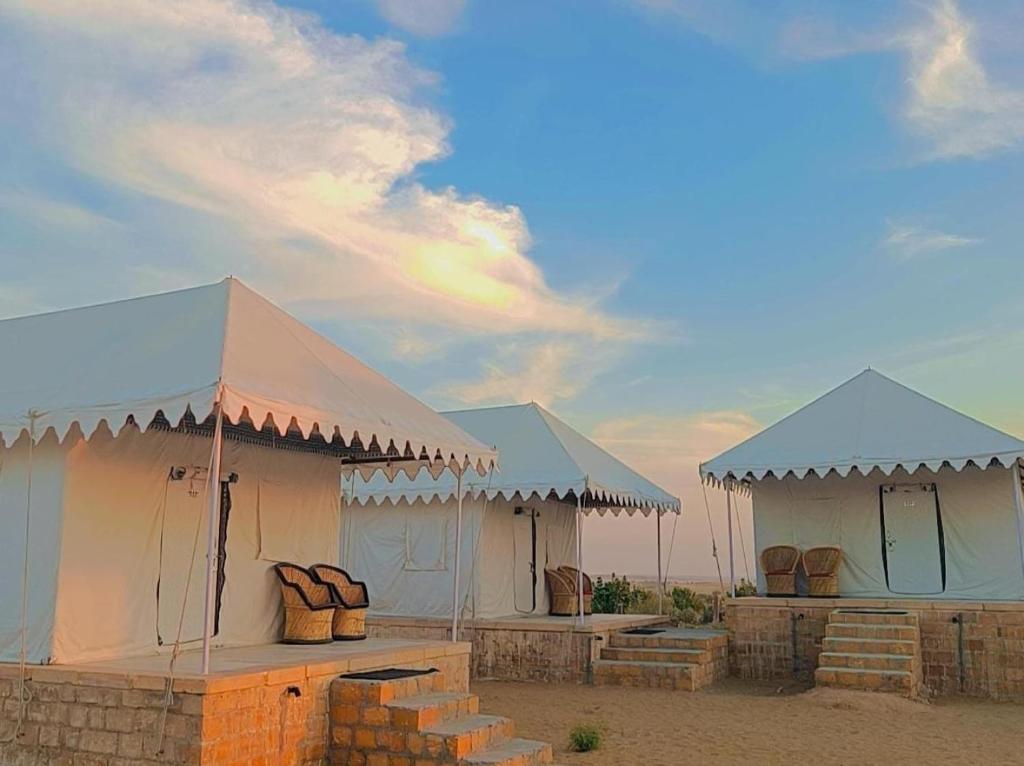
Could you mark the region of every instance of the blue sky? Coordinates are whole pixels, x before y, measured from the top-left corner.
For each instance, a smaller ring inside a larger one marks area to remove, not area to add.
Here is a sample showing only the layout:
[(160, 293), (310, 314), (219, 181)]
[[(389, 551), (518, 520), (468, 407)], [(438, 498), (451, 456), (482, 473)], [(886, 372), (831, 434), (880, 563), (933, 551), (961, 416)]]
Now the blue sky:
[[(1011, 1), (860, 2), (623, 0), (499, 3), (480, 0), (311, 0), (271, 3), (139, 0), (130, 11), (104, 0), (0, 0), (0, 73), (11, 86), (0, 101), (0, 316), (178, 288), (234, 273), (440, 409), (535, 398), (683, 497), (690, 512), (679, 525), (675, 572), (713, 572), (696, 464), (870, 365), (928, 394), (1012, 432), (1024, 433), (1018, 388), (1024, 372), (1019, 270), (1024, 229), (1024, 7)], [(594, 523), (587, 550), (597, 570), (649, 571), (651, 531), (625, 520)], [(721, 498), (712, 492), (712, 511), (723, 537)]]

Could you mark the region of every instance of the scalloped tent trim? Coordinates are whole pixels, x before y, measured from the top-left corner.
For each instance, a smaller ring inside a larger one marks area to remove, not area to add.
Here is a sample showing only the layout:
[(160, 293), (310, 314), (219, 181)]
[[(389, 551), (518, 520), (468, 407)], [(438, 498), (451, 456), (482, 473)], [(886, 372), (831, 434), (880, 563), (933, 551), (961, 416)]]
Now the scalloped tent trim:
[[(592, 493), (581, 508), (585, 516), (595, 514), (602, 517), (611, 514), (617, 517), (623, 513), (631, 517), (639, 513), (646, 518), (656, 512), (662, 515), (681, 512), (680, 507), (649, 501), (638, 501), (634, 498), (604, 493), (597, 495)], [(465, 498), (474, 501), (484, 498), (488, 501), (500, 499), (506, 502), (521, 502), (542, 501), (553, 498), (559, 502), (576, 505), (576, 489), (551, 487), (545, 490), (517, 489), (467, 489)], [(454, 491), (425, 489), (417, 492), (389, 493), (385, 492), (358, 496), (353, 500), (353, 504), (362, 507), (411, 507), (417, 503), (428, 504), (434, 501), (445, 502), (457, 496)]]
[[(497, 453), (234, 278), (210, 285), (89, 307), (0, 321), (0, 354), (5, 371), (0, 383), (0, 440), (13, 441), (24, 432), (36, 441), (51, 428), (62, 441), (74, 425), (88, 438), (103, 423), (117, 431), (131, 419), (147, 425), (160, 413), (176, 424), (190, 411), (201, 421), (213, 412), (219, 395), (225, 418), (231, 422), (273, 423), (303, 435), (335, 434), (347, 444), (378, 448), (379, 458), (412, 477), (425, 467), (430, 472), (474, 470), (485, 476)], [(366, 477), (378, 467), (362, 463), (353, 469)]]
[[(501, 476), (488, 476), (488, 481), (463, 485), (466, 495), (475, 498), (547, 497), (554, 495), (559, 501), (576, 503), (577, 496), (583, 495), (585, 513), (643, 515), (681, 512), (680, 501), (535, 403), (447, 412), (443, 414), (455, 424), (482, 441), (495, 444), (502, 454)], [(419, 482), (387, 486), (373, 483), (349, 491), (360, 502), (396, 504), (434, 499), (444, 502), (457, 496), (457, 486), (449, 479), (440, 486)]]
[(769, 478), (824, 476), (833, 473), (846, 478), (853, 470), (864, 476), (878, 469), (887, 477), (899, 468), (911, 474), (923, 469), (935, 472), (947, 467), (959, 471), (970, 465), (986, 468), (996, 463), (1007, 469), (1024, 457), (1024, 441), (991, 427), (923, 395), (875, 371), (868, 369), (735, 447), (700, 466), (702, 480), (717, 487), (730, 478), (735, 486)]

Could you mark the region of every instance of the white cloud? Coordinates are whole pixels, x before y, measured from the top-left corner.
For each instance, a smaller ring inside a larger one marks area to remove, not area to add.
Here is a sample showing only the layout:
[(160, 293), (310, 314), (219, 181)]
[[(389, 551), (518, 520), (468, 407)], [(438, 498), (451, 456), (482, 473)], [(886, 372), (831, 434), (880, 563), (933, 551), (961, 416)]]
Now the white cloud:
[(1018, 147), (1024, 139), (1024, 91), (995, 84), (977, 56), (975, 26), (963, 16), (954, 0), (939, 0), (929, 9), (928, 22), (906, 35), (906, 44), (910, 54), (910, 97), (906, 109), (906, 115), (912, 126), (933, 144), (932, 156), (939, 158), (988, 155), (999, 150)]
[(953, 248), (960, 248), (976, 244), (982, 240), (925, 228), (924, 227), (890, 222), (888, 234), (883, 241), (883, 245), (892, 252), (905, 259), (909, 259)]
[(533, 401), (548, 407), (555, 401), (572, 399), (590, 383), (599, 366), (592, 354), (581, 355), (581, 349), (569, 342), (556, 340), (536, 343), (502, 345), (494, 359), (486, 364), (484, 376), (478, 380), (448, 385), (441, 393), (448, 398), (465, 405), (506, 404)]
[(381, 13), (387, 20), (403, 29), (414, 34), (427, 37), (435, 37), (450, 33), (457, 25), (465, 9), (466, 0), (377, 0), (377, 5)]
[[(249, 0), (192, 0), (178, 4), (154, 0), (9, 0), (0, 19), (20, 44), (0, 52), (0, 67), (4, 72), (31, 71), (38, 96), (29, 102), (38, 113), (20, 116), (40, 126), (47, 147), (71, 166), (103, 183), (166, 201), (234, 228), (238, 238), (260, 245), (223, 250), (195, 268), (201, 277), (233, 271), (286, 302), (301, 303), (307, 312), (436, 324), (462, 332), (512, 334), (529, 331), (564, 334), (590, 341), (636, 338), (648, 331), (639, 324), (607, 315), (590, 300), (553, 291), (528, 253), (531, 237), (520, 209), (448, 189), (432, 190), (415, 181), (416, 167), (447, 155), (448, 119), (424, 104), (435, 77), (411, 65), (398, 42), (332, 34), (313, 17)], [(108, 268), (125, 267), (110, 255)], [(150, 271), (172, 266), (147, 262)], [(302, 239), (303, 248), (280, 244)], [(137, 264), (137, 250), (124, 259)]]
[[(982, 157), (1004, 150), (1019, 149), (1024, 142), (1024, 77), (1019, 52), (1024, 45), (1024, 17), (1018, 5), (990, 1), (972, 6), (973, 18), (968, 19), (955, 0), (933, 0), (926, 2), (867, 4), (797, 0), (765, 10), (767, 4), (748, 0), (631, 0), (640, 8), (665, 14), (714, 41), (766, 61), (790, 60), (813, 61), (870, 53), (891, 52), (905, 59), (905, 95), (899, 113), (908, 128), (926, 143), (925, 158), (931, 160), (961, 157)], [(996, 78), (983, 63), (991, 48), (1007, 50), (1010, 64), (1002, 73), (1003, 79)]]

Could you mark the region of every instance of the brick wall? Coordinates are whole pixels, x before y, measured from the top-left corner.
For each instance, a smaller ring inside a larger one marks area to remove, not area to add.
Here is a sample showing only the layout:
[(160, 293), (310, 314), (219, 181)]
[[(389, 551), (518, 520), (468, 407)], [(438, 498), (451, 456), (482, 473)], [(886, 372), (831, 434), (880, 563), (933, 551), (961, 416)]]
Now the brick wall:
[(961, 694), (992, 699), (1024, 701), (1024, 603), (988, 602), (897, 601), (849, 599), (781, 599), (751, 598), (729, 601), (726, 610), (726, 624), (730, 633), (730, 673), (736, 677), (752, 679), (813, 678), (829, 613), (836, 608), (884, 608), (905, 609), (919, 614), (924, 682), (931, 693), (938, 695)]
[[(556, 629), (518, 628), (496, 621), (488, 625), (466, 625), (460, 629), (459, 639), (472, 643), (470, 670), (471, 678), (564, 683), (585, 683), (590, 679), (591, 663), (602, 643), (607, 643), (608, 636), (621, 628), (580, 632), (563, 628)], [(449, 634), (449, 628), (422, 622), (375, 618), (367, 620), (367, 632), (370, 637), (445, 640)]]
[(449, 653), (412, 649), (397, 653), (386, 663), (333, 662), (214, 677), (175, 679), (171, 705), (167, 710), (162, 747), (159, 733), (165, 695), (165, 679), (157, 676), (74, 672), (55, 666), (30, 667), (26, 686), (29, 697), (20, 736), (13, 740), (19, 708), (18, 666), (0, 665), (0, 762), (6, 766), (126, 766), (130, 764), (192, 766), (323, 766), (327, 756), (329, 686), (338, 673), (391, 666), (442, 669), (453, 685), (468, 687), (468, 645), (458, 644)]

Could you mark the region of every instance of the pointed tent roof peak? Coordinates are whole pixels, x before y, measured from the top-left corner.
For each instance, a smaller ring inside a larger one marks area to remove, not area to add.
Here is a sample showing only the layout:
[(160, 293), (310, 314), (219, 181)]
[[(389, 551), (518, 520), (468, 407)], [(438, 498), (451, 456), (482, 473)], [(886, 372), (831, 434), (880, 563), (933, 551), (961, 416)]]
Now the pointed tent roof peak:
[[(465, 486), (471, 494), (510, 499), (517, 494), (524, 499), (535, 494), (543, 498), (553, 491), (560, 497), (587, 494), (591, 508), (599, 513), (625, 511), (631, 514), (638, 510), (645, 515), (656, 509), (659, 513), (680, 511), (679, 501), (535, 402), (443, 412), (451, 421), (481, 441), (495, 445), (501, 454), (500, 472)], [(447, 478), (436, 484), (422, 477), (388, 486), (376, 480), (355, 491), (358, 502), (427, 501), (435, 497), (445, 500), (457, 493), (455, 483)]]
[(994, 460), (1007, 467), (1024, 455), (1024, 442), (918, 392), (869, 367), (862, 372), (700, 467), (703, 478), (719, 481), (729, 478), (758, 480), (770, 474), (779, 477), (792, 473), (801, 478), (811, 472), (822, 477), (832, 469), (844, 476), (855, 468), (864, 475), (877, 468), (887, 475), (899, 466), (911, 473), (923, 465), (934, 471), (947, 464), (959, 470), (969, 463), (985, 467)]
[(282, 430), (294, 421), (305, 437), (316, 427), (328, 440), (335, 431), (349, 444), (357, 433), (365, 447), (375, 439), (382, 450), (393, 443), (400, 452), (407, 446), (418, 456), (424, 452), (452, 466), (472, 465), (484, 474), (495, 453), (411, 395), (231, 275), (215, 283), (187, 289), (12, 320), (0, 324), (0, 357), (6, 364), (0, 383), (0, 434), (30, 427), (40, 435), (52, 426), (61, 437), (75, 421), (89, 435), (103, 419), (116, 430), (132, 415), (141, 423), (149, 423), (158, 409), (174, 424), (189, 410), (202, 421), (219, 401), (227, 419), (237, 423), (245, 412), (257, 426), (270, 418)]

